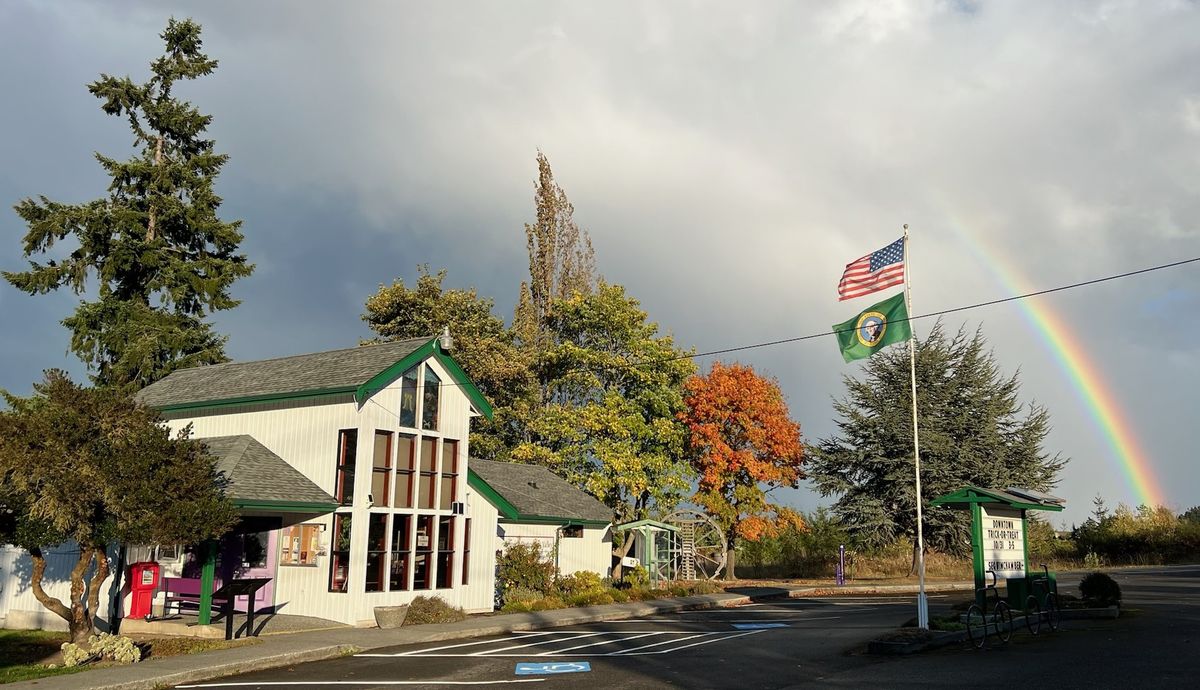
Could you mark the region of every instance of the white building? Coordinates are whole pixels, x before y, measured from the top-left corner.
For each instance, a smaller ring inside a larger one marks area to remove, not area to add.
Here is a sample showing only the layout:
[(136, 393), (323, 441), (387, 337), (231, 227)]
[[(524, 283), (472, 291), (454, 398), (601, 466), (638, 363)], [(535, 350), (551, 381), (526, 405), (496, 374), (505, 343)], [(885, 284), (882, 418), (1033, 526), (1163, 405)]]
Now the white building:
[[(139, 400), (159, 410), (173, 430), (190, 426), (192, 437), (204, 441), (225, 481), (224, 490), (241, 512), (240, 525), (217, 544), (131, 547), (126, 562), (157, 560), (165, 582), (154, 602), (159, 609), (168, 597), (195, 599), (232, 578), (263, 577), (271, 580), (256, 596), (255, 608), (363, 625), (374, 623), (374, 607), (405, 604), (418, 595), (437, 596), (470, 612), (492, 611), (495, 587), (495, 556), (506, 540), (541, 539), (555, 555), (562, 574), (585, 569), (605, 574), (612, 554), (609, 509), (543, 468), (469, 459), (470, 419), (491, 413), (490, 405), (446, 351), (439, 338), (424, 338), (261, 361), (223, 364), (180, 370), (139, 392)], [(28, 585), (29, 557), (22, 551), (4, 546), (0, 550), (0, 616), (5, 627), (66, 627), (34, 599)], [(65, 600), (75, 558), (69, 545), (48, 551), (47, 593)], [(128, 585), (118, 588), (104, 585), (106, 609), (97, 616), (102, 628), (115, 609), (128, 612)]]

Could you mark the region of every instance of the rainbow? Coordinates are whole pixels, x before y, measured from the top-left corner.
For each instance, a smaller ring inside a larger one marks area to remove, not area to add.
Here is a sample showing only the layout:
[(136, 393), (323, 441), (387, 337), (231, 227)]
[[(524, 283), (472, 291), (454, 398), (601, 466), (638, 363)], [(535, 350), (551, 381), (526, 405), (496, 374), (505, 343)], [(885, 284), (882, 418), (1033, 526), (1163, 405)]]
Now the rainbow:
[[(1110, 387), (1105, 381), (1099, 368), (1088, 355), (1087, 350), (1073, 333), (1082, 332), (1072, 327), (1041, 298), (1015, 300), (1026, 321), (1041, 338), (1048, 351), (1063, 371), (1077, 396), (1087, 410), (1093, 422), (1110, 447), (1117, 464), (1140, 504), (1151, 506), (1166, 505), (1165, 495), (1150, 463), (1148, 454), (1143, 449)], [(996, 261), (1002, 253), (986, 247), (960, 224), (951, 222), (951, 226), (973, 252), (981, 265), (988, 267), (1000, 283), (1015, 296), (1051, 286), (1034, 287), (1008, 262)]]

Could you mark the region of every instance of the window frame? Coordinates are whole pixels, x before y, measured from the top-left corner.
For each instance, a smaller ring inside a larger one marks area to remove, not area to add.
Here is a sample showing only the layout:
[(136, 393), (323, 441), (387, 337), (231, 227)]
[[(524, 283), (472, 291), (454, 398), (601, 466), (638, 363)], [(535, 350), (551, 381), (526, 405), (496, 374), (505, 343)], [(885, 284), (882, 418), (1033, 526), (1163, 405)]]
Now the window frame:
[[(343, 594), (348, 593), (351, 576), (351, 558), (353, 538), (353, 514), (349, 512), (342, 512), (333, 514), (333, 532), (331, 537), (330, 564), (328, 583), (328, 592)], [(345, 558), (344, 562), (345, 572), (341, 589), (335, 589), (337, 569), (343, 554)], [(346, 535), (344, 549), (337, 548), (343, 545), (340, 536), (344, 528)]]
[(336, 490), (335, 497), (341, 506), (353, 506), (354, 494), (354, 485), (356, 472), (358, 429), (339, 429), (335, 484)]
[[(376, 429), (373, 438), (371, 474), (371, 488), (369, 496), (374, 507), (389, 507), (391, 502), (391, 477), (393, 469), (393, 444), (395, 433), (391, 431)], [(379, 459), (379, 451), (378, 444), (381, 436), (386, 436), (386, 442), (384, 450), (384, 466), (380, 467), (377, 463)], [(383, 476), (383, 487), (382, 492), (376, 493), (375, 484), (378, 474)]]

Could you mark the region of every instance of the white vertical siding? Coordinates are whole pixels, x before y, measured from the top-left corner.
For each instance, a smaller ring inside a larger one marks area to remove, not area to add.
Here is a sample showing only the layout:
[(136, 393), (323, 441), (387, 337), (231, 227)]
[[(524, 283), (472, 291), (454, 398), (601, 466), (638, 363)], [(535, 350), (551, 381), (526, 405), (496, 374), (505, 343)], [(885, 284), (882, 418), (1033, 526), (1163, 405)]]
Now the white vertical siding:
[[(367, 500), (371, 490), (375, 430), (412, 434), (458, 441), (458, 476), (453, 501), (465, 500), (471, 405), (463, 390), (435, 359), (424, 361), (444, 381), (439, 394), (438, 429), (430, 431), (399, 427), (400, 377), (359, 405), (348, 394), (301, 401), (283, 401), (222, 408), (186, 416), (177, 412), (170, 425), (178, 429), (191, 422), (195, 438), (249, 434), (330, 494), (336, 495), (338, 432), (344, 429), (358, 429), (353, 506), (338, 511), (353, 515), (348, 592), (328, 592), (333, 515), (328, 515), (306, 522), (326, 525), (320, 537), (326, 554), (318, 557), (316, 566), (278, 566), (274, 601), (280, 613), (314, 616), (354, 624), (372, 624), (374, 607), (408, 603), (415, 595), (438, 596), (452, 604), (475, 610), (490, 610), (494, 573), (494, 550), (472, 551), (472, 575), (469, 587), (462, 586), (463, 517), (455, 517), (452, 588), (389, 592), (365, 592), (366, 549), (370, 514), (391, 512), (377, 496), (373, 505)], [(471, 517), (474, 534), (494, 533), (495, 510)], [(489, 569), (488, 580), (478, 580), (485, 593), (476, 598), (476, 567)], [(411, 510), (412, 515), (422, 514), (437, 516), (450, 515), (450, 510)], [(395, 474), (388, 492), (394, 493)], [(440, 496), (440, 476), (436, 496)], [(486, 607), (475, 600), (488, 602)]]
[[(13, 546), (0, 546), (0, 618), (4, 619), (3, 627), (23, 627), (62, 630), (67, 630), (67, 622), (44, 607), (34, 596), (31, 584), (33, 562), (27, 551)], [(43, 551), (47, 564), (42, 583), (45, 592), (70, 607), (70, 573), (78, 562), (79, 550), (72, 542)], [(102, 584), (100, 594), (100, 605), (97, 617), (99, 621), (106, 621), (110, 616), (110, 601), (113, 578), (111, 574)], [(116, 569), (116, 549), (109, 553), (110, 569)]]
[(472, 521), (468, 587), (463, 606), (469, 612), (488, 612), (494, 610), (496, 551), (502, 548), (503, 541), (497, 533), (497, 522), (498, 514), (496, 508), (479, 494), (469, 490), (466, 497), (468, 514)]
[(560, 576), (582, 571), (591, 571), (603, 576), (608, 574), (612, 557), (611, 528), (586, 527), (581, 538), (562, 537), (558, 532), (560, 526), (543, 524), (526, 524), (510, 522), (504, 522), (499, 525), (506, 543), (524, 543), (535, 542), (540, 544), (544, 553), (553, 559), (556, 542), (558, 547), (557, 566)]

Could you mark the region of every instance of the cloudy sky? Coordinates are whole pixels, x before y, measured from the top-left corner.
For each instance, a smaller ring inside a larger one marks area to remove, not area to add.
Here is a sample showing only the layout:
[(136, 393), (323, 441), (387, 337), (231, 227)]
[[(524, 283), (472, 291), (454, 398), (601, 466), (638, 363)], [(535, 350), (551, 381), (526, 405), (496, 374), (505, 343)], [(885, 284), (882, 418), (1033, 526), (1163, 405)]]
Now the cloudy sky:
[[(215, 118), (210, 133), (230, 159), (219, 181), (223, 218), (244, 220), (244, 249), (258, 269), (235, 288), (244, 305), (215, 319), (235, 360), (247, 360), (350, 346), (369, 333), (360, 319), (364, 299), (382, 283), (414, 278), (418, 263), (449, 269), (449, 285), (477, 287), (508, 318), (526, 268), (522, 224), (531, 218), (536, 149), (544, 150), (594, 242), (600, 272), (628, 289), (680, 343), (705, 351), (826, 331), (870, 300), (838, 304), (834, 288), (844, 264), (899, 237), (903, 223), (911, 225), (914, 311), (921, 314), (1200, 256), (1200, 5), (1194, 2), (886, 1), (747, 3), (653, 2), (560, 3), (60, 2), (6, 0), (0, 6), (0, 198), (5, 207), (34, 194), (72, 203), (102, 196), (106, 182), (92, 152), (125, 158), (131, 138), (122, 121), (105, 116), (84, 87), (102, 72), (145, 78), (168, 15), (195, 17), (219, 71), (179, 91)], [(1200, 504), (1200, 469), (1194, 441), (1200, 371), (1200, 263), (1048, 296), (955, 314), (947, 325), (982, 326), (1005, 372), (1021, 371), (1024, 398), (1048, 405), (1055, 426), (1047, 448), (1072, 458), (1058, 491), (1071, 502), (1067, 520), (1081, 520), (1097, 493), (1112, 504), (1141, 500), (1118, 451), (1069, 369), (1038, 323), (1054, 322), (1083, 348), (1149, 474), (1174, 509)], [(32, 298), (0, 284), (0, 387), (24, 394), (47, 366), (83, 374), (60, 323), (78, 299), (69, 293)], [(739, 353), (739, 359), (777, 377), (808, 440), (824, 437), (834, 429), (830, 403), (847, 372), (831, 337)], [(20, 269), (23, 226), (14, 212), (0, 209), (0, 267)], [(804, 509), (822, 502), (807, 487), (786, 498)]]

